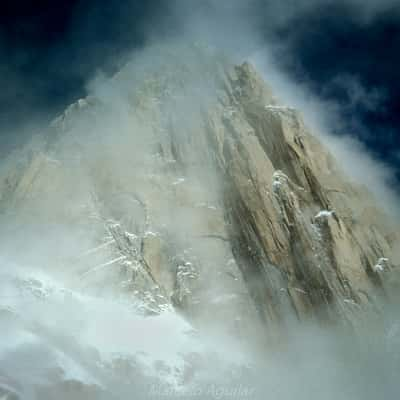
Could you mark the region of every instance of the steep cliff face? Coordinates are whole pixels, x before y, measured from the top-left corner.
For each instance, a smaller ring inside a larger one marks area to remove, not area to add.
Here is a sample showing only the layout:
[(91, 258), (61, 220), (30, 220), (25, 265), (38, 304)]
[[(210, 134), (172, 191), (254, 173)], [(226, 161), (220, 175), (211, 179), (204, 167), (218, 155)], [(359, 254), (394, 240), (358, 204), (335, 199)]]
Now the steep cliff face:
[[(353, 324), (365, 308), (376, 307), (388, 293), (385, 281), (398, 266), (394, 250), (398, 244), (398, 237), (365, 189), (349, 181), (325, 147), (310, 133), (296, 110), (280, 105), (252, 66), (247, 63), (231, 68), (215, 57), (194, 69), (184, 65), (181, 69), (148, 74), (114, 102), (93, 96), (74, 104), (54, 122), (49, 132), (39, 137), (36, 145), (11, 157), (8, 167), (3, 167), (1, 183), (1, 205), (6, 221), (14, 212), (25, 224), (62, 225), (80, 243), (71, 247), (60, 245), (55, 271), (67, 268), (73, 284), (104, 290), (115, 289), (138, 301), (146, 312), (157, 313), (173, 305), (195, 323), (214, 325), (245, 336), (248, 330), (265, 331), (266, 336), (289, 320), (340, 321)], [(116, 86), (121, 76), (115, 76)]]
[[(391, 251), (397, 245), (389, 228), (384, 229), (385, 219), (374, 207), (373, 202), (364, 188), (350, 183), (340, 171), (331, 155), (306, 128), (300, 116), (295, 110), (277, 105), (250, 65), (246, 64), (236, 68), (236, 75), (230, 79), (227, 100), (210, 118), (208, 131), (213, 140), (218, 166), (223, 176), (224, 188), (224, 202), (233, 252), (262, 318), (267, 324), (283, 318), (288, 303), (300, 320), (312, 315), (318, 319), (354, 321), (354, 316), (365, 306), (374, 302), (376, 297), (385, 293), (384, 271), (389, 272), (396, 262)], [(227, 106), (232, 110), (230, 117), (219, 117)]]
[[(281, 105), (251, 65), (247, 63), (232, 68), (221, 56), (210, 56), (196, 50), (194, 56), (185, 64), (169, 53), (168, 68), (133, 69), (128, 66), (91, 96), (72, 105), (50, 127), (4, 161), (0, 170), (0, 204), (2, 223), (1, 257), (11, 259), (18, 265), (30, 265), (11, 279), (9, 270), (1, 280), (11, 292), (31, 293), (35, 302), (56, 296), (56, 308), (64, 307), (69, 319), (75, 304), (97, 304), (86, 308), (100, 321), (102, 306), (110, 314), (121, 313), (121, 320), (132, 318), (124, 309), (103, 304), (101, 299), (118, 299), (138, 316), (181, 314), (199, 331), (213, 332), (237, 339), (245, 346), (282, 342), (290, 327), (306, 321), (357, 327), (367, 313), (379, 314), (386, 301), (390, 299), (398, 281), (399, 233), (365, 188), (349, 180), (326, 148), (310, 132), (297, 111)], [(48, 288), (41, 277), (29, 278), (32, 269), (63, 283), (66, 289)], [(6, 307), (2, 303), (0, 322), (5, 311), (26, 322), (22, 305)], [(180, 381), (190, 380), (194, 363), (186, 360), (182, 369), (177, 369)], [(56, 329), (56, 325), (35, 321), (30, 333)], [(74, 293), (62, 304), (57, 296), (61, 293)], [(105, 379), (96, 362), (90, 371)], [(89, 328), (88, 342), (97, 340)]]

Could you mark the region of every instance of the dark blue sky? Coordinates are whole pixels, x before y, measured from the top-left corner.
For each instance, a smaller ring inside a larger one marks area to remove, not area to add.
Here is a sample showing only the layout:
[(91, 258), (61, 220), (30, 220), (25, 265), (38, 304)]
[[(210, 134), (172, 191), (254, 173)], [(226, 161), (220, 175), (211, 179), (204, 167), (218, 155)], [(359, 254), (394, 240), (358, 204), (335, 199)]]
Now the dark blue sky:
[[(285, 54), (278, 58), (281, 62), (281, 66), (295, 79), (306, 84), (310, 89), (322, 99), (333, 100), (341, 105), (341, 112), (346, 129), (361, 140), (378, 158), (397, 168), (397, 177), (400, 181), (400, 164), (400, 13), (389, 10), (378, 15), (368, 25), (354, 18), (354, 12), (342, 4), (311, 11), (295, 19), (290, 26), (281, 27), (277, 33), (283, 43), (282, 48)], [(362, 101), (354, 101), (354, 93), (339, 77), (346, 76), (356, 78), (359, 83), (372, 98), (376, 95), (376, 101), (369, 105)]]
[[(25, 126), (49, 116), (53, 116), (74, 100), (85, 95), (85, 83), (99, 70), (110, 74), (117, 69), (129, 51), (144, 46), (149, 29), (158, 33), (177, 33), (171, 11), (172, 0), (97, 0), (41, 1), (3, 0), (1, 5), (0, 24), (0, 145), (4, 148), (20, 140)], [(286, 12), (290, 9), (290, 18), (275, 18), (276, 7), (271, 5), (278, 2), (263, 0), (252, 0), (253, 10), (242, 18), (254, 18), (254, 25), (266, 41), (276, 42), (276, 56), (281, 68), (295, 80), (304, 84), (319, 97), (339, 104), (345, 128), (364, 142), (375, 156), (397, 169), (398, 182), (400, 182), (400, 3), (376, 12), (367, 22), (359, 16), (361, 4), (358, 0), (312, 1), (313, 7), (300, 7), (300, 2), (288, 0)], [(368, 93), (368, 102), (354, 96), (354, 90), (350, 90), (343, 77), (355, 78), (363, 93)], [(375, 5), (370, 0), (364, 4)], [(376, 0), (377, 5), (384, 0)]]

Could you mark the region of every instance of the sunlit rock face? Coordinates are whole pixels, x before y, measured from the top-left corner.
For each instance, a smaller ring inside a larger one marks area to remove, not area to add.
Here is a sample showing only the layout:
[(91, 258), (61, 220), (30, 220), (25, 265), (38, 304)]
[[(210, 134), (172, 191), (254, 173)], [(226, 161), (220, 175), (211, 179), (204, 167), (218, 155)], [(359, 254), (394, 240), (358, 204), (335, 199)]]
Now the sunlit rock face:
[[(142, 63), (127, 66), (109, 82), (96, 84), (92, 95), (69, 107), (51, 126), (3, 163), (0, 173), (0, 201), (2, 216), (2, 311), (0, 322), (8, 338), (0, 349), (0, 385), (9, 398), (68, 398), (128, 398), (134, 386), (140, 398), (182, 393), (200, 383), (211, 382), (229, 386), (240, 375), (246, 383), (251, 381), (252, 354), (284, 345), (294, 328), (310, 321), (321, 326), (349, 326), (356, 331), (370, 312), (378, 316), (396, 284), (398, 235), (365, 188), (349, 181), (327, 149), (309, 132), (297, 110), (282, 106), (249, 63), (234, 66), (214, 50), (195, 48), (185, 50), (184, 58), (178, 50), (158, 50), (157, 56), (144, 54)], [(42, 365), (35, 374), (28, 367), (13, 375), (13, 367), (18, 367), (19, 358)], [(216, 394), (207, 385), (198, 394), (206, 398)]]

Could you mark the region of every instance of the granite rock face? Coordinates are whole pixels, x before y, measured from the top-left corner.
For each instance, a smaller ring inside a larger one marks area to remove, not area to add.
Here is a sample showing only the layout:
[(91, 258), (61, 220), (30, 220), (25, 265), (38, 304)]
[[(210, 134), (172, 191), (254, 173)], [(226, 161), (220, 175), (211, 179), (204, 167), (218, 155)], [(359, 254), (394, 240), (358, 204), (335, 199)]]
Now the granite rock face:
[(289, 322), (312, 320), (322, 323), (344, 323), (353, 325), (364, 311), (378, 308), (390, 293), (390, 281), (397, 273), (399, 240), (396, 231), (365, 188), (350, 181), (329, 152), (310, 132), (297, 111), (280, 105), (253, 67), (247, 63), (232, 68), (217, 57), (201, 58), (199, 62), (166, 70), (144, 73), (131, 85), (126, 79), (129, 69), (115, 76), (109, 87), (124, 88), (117, 94), (95, 94), (73, 105), (29, 145), (13, 154), (0, 171), (0, 204), (4, 225), (24, 229), (28, 226), (41, 227), (45, 239), (54, 252), (50, 269), (54, 274), (67, 274), (72, 286), (101, 294), (111, 291), (131, 300), (144, 314), (156, 314), (170, 308), (178, 309), (195, 325), (224, 330), (242, 338), (252, 335), (270, 337)]
[[(300, 115), (294, 109), (278, 106), (249, 63), (236, 68), (236, 76), (231, 78), (228, 99), (221, 107), (232, 107), (231, 118), (219, 118), (218, 111), (211, 116), (208, 131), (216, 149), (217, 163), (223, 177), (225, 210), (233, 252), (262, 319), (268, 324), (281, 320), (289, 306), (300, 320), (310, 316), (324, 320), (354, 321), (354, 314), (386, 293), (384, 271), (389, 272), (398, 262), (393, 252), (397, 244), (390, 239), (396, 237), (388, 226), (365, 188), (350, 182), (338, 168), (333, 157), (307, 129)], [(378, 267), (383, 261), (385, 268)]]

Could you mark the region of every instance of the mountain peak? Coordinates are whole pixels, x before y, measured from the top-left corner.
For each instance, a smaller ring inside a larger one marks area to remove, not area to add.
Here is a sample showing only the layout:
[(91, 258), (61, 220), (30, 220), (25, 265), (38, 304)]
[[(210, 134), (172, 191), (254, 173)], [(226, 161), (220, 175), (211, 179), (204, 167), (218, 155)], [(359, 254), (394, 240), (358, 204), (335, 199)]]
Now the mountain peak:
[(35, 270), (65, 282), (76, 294), (103, 299), (115, 296), (130, 304), (142, 316), (177, 312), (199, 330), (217, 331), (251, 346), (252, 342), (270, 347), (283, 341), (289, 326), (313, 320), (319, 324), (348, 325), (357, 330), (366, 314), (373, 312), (391, 296), (398, 274), (398, 239), (365, 189), (350, 182), (328, 150), (312, 135), (297, 111), (280, 105), (253, 66), (247, 62), (232, 68), (222, 63), (212, 65), (201, 58), (202, 64), (190, 62), (190, 66), (164, 72), (159, 65), (152, 74), (140, 67), (136, 72), (143, 80), (133, 80), (135, 70), (129, 66), (93, 95), (69, 107), (43, 135), (41, 148), (21, 150), (13, 165), (1, 174), (1, 207), (5, 226), (24, 239), (24, 253), (13, 255), (17, 263), (28, 263)]

